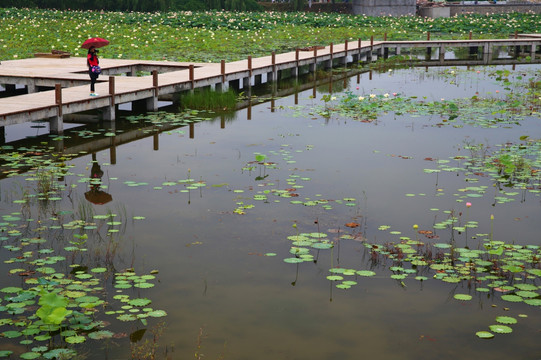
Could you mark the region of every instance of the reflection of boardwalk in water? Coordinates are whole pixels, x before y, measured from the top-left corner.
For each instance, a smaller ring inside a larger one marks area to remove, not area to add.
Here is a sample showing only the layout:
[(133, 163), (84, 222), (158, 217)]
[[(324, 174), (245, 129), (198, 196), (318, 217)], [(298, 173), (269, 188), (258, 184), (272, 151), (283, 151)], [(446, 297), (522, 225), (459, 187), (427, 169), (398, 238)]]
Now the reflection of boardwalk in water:
[[(316, 71), (318, 66), (330, 67), (363, 61), (369, 62), (379, 58), (387, 58), (390, 54), (401, 55), (405, 49), (422, 48), (427, 53), (422, 64), (429, 65), (436, 64), (471, 65), (494, 64), (541, 63), (537, 48), (541, 46), (541, 37), (537, 35), (517, 35), (515, 39), (481, 40), (389, 41), (353, 41), (322, 47), (316, 47), (263, 57), (219, 64), (200, 64), (102, 59), (101, 63), (103, 71), (96, 88), (100, 96), (90, 98), (86, 70), (83, 58), (71, 58), (59, 59), (45, 58), (5, 61), (0, 66), (0, 83), (25, 85), (29, 94), (0, 98), (0, 126), (22, 123), (35, 120), (49, 119), (51, 133), (63, 133), (63, 115), (82, 112), (101, 108), (103, 119), (113, 121), (116, 117), (116, 106), (123, 103), (138, 102), (149, 111), (157, 110), (159, 97), (209, 86), (221, 91), (230, 86), (245, 89), (263, 82), (271, 82), (287, 76), (296, 77), (303, 73)], [(525, 56), (523, 60), (494, 58), (495, 48), (513, 48), (515, 55), (521, 54)], [(468, 59), (451, 61), (445, 57), (448, 49), (469, 48)], [(55, 87), (53, 91), (35, 92), (41, 87)], [(112, 76), (117, 75), (135, 75), (139, 72), (152, 74), (144, 76)], [(433, 59), (432, 49), (438, 56)]]
[[(103, 151), (108, 149), (110, 158), (109, 163), (116, 164), (116, 148), (121, 145), (153, 136), (153, 150), (159, 150), (159, 133), (185, 128), (186, 137), (190, 139), (195, 138), (195, 122), (184, 125), (161, 123), (157, 126), (147, 122), (139, 122), (119, 121), (117, 122), (102, 122), (102, 124), (91, 123), (83, 130), (77, 127), (66, 130), (63, 137), (53, 138), (46, 134), (30, 138), (26, 138), (9, 142), (3, 144), (14, 149), (24, 148), (37, 150), (42, 149), (54, 149), (57, 154), (68, 154), (75, 157), (82, 156)], [(236, 110), (246, 109), (246, 120), (251, 120), (253, 106), (267, 103), (271, 106), (264, 106), (269, 112), (274, 112), (276, 98), (293, 96), (295, 104), (298, 104), (298, 96), (300, 92), (312, 90), (312, 95), (315, 99), (319, 89), (328, 87), (327, 91), (332, 93), (334, 84), (346, 89), (348, 80), (356, 75), (358, 84), (360, 80), (360, 74), (368, 71), (353, 70), (348, 72), (341, 72), (337, 74), (328, 73), (328, 75), (317, 79), (311, 76), (303, 77), (293, 83), (285, 81), (272, 83), (272, 86), (253, 87), (260, 100), (248, 99), (237, 103)], [(223, 114), (205, 121), (219, 121), (220, 129), (226, 129), (226, 115)], [(0, 162), (0, 179), (7, 177), (9, 173), (3, 171), (12, 169), (8, 166), (3, 166)], [(24, 172), (30, 169), (30, 166), (17, 168), (19, 172)], [(114, 131), (116, 136), (107, 136)], [(44, 156), (45, 151), (40, 152), (40, 156)], [(97, 126), (101, 127), (103, 131), (98, 131)], [(25, 156), (32, 156), (31, 152)]]

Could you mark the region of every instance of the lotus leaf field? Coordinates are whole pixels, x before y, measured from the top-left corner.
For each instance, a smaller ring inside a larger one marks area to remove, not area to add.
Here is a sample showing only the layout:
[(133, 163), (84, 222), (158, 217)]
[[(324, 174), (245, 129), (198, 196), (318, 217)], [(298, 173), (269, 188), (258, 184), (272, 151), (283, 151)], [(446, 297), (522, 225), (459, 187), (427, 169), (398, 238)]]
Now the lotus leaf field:
[[(541, 251), (539, 218), (541, 189), (541, 141), (537, 127), (541, 116), (541, 67), (537, 65), (466, 67), (395, 68), (378, 64), (316, 73), (299, 80), (313, 87), (300, 91), (299, 84), (279, 83), (281, 89), (292, 88), (292, 96), (276, 97), (263, 86), (258, 95), (237, 94), (238, 100), (251, 106), (234, 111), (182, 109), (171, 105), (152, 113), (122, 112), (114, 129), (102, 124), (75, 126), (61, 135), (48, 135), (40, 121), (22, 130), (8, 126), (0, 157), (0, 272), (0, 358), (44, 359), (113, 358), (154, 359), (357, 359), (364, 356), (382, 359), (537, 358), (540, 354), (538, 343), (541, 299)], [(512, 32), (539, 32), (539, 16), (520, 14), (430, 20), (353, 17), (341, 15), (257, 13), (187, 13), (137, 14), (2, 9), (0, 59), (22, 58), (53, 47), (77, 53), (80, 39), (101, 34), (111, 40), (102, 57), (210, 61), (231, 59), (387, 32), (392, 39), (417, 39), (429, 30), (443, 37), (464, 37), (472, 29), (482, 36), (507, 36)], [(136, 133), (134, 141), (121, 140)]]
[(138, 13), (38, 10), (30, 9), (0, 8), (0, 60), (32, 57), (35, 52), (48, 52), (54, 49), (69, 52), (75, 56), (86, 55), (79, 45), (87, 38), (97, 36), (107, 38), (112, 43), (101, 53), (102, 57), (135, 59), (207, 62), (229, 61), (245, 59), (250, 55), (254, 57), (268, 55), (273, 51), (278, 53), (315, 45), (324, 45), (358, 39), (369, 40), (371, 36), (381, 41), (386, 33), (389, 40), (414, 40), (425, 39), (429, 31), (432, 39), (466, 39), (472, 31), (474, 38), (506, 38), (517, 31), (521, 33), (538, 33), (541, 15), (513, 13), (481, 16), (472, 14), (457, 17), (432, 19), (419, 17), (373, 17), (336, 14), (257, 12), (192, 12)]

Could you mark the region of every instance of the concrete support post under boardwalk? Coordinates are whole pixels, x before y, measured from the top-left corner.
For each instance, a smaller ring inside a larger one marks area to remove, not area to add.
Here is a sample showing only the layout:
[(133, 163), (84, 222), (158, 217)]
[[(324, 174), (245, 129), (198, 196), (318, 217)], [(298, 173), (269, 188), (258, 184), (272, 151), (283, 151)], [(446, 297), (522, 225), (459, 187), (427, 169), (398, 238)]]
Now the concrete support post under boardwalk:
[(488, 64), (490, 59), (491, 59), (493, 51), (493, 46), (491, 43), (487, 43), (484, 47), (483, 56), (483, 60), (485, 64)]
[(27, 93), (30, 94), (35, 93), (37, 92), (37, 88), (35, 84), (36, 83), (31, 83), (33, 84), (27, 84), (26, 89), (27, 87)]
[(55, 134), (63, 134), (63, 126), (62, 103), (62, 89), (60, 84), (55, 84), (55, 102), (57, 106), (58, 111), (56, 116), (51, 117), (49, 120), (50, 133)]
[(146, 107), (147, 111), (157, 111), (158, 109), (158, 72), (155, 70), (152, 71), (153, 83), (154, 93), (152, 97), (147, 99), (146, 100)]
[(443, 64), (445, 59), (445, 46), (443, 45), (441, 45), (439, 49), (439, 60), (441, 64)]
[(110, 104), (108, 107), (104, 108), (103, 115), (103, 120), (110, 121), (114, 121), (116, 120), (115, 101), (115, 77), (113, 76), (109, 76), (109, 88)]

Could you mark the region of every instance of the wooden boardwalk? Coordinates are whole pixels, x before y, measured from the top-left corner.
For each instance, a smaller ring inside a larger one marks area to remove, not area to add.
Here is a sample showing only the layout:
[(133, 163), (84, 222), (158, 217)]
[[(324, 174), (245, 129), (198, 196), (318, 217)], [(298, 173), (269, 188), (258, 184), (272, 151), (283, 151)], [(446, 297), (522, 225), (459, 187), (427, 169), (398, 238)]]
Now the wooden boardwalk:
[[(425, 48), (428, 55), (424, 63), (444, 65), (448, 61), (445, 57), (446, 49), (465, 47), (475, 50), (475, 54), (482, 54), (482, 58), (464, 61), (461, 65), (502, 64), (511, 63), (509, 59), (493, 59), (494, 49), (501, 47), (513, 47), (530, 57), (528, 63), (541, 63), (541, 34), (523, 34), (512, 39), (494, 40), (379, 41), (351, 41), (305, 51), (297, 51), (226, 63), (188, 63), (128, 60), (101, 58), (102, 73), (95, 89), (100, 95), (96, 97), (89, 97), (89, 81), (85, 58), (38, 58), (4, 61), (0, 63), (0, 83), (8, 86), (25, 85), (29, 94), (0, 98), (0, 127), (35, 120), (49, 119), (51, 133), (63, 133), (63, 115), (97, 109), (101, 109), (105, 120), (115, 121), (115, 106), (126, 102), (142, 102), (148, 111), (158, 110), (158, 97), (209, 86), (224, 90), (234, 81), (239, 88), (248, 88), (261, 82), (277, 80), (282, 75), (297, 76), (304, 71), (315, 71), (320, 64), (329, 67), (388, 57), (390, 53), (400, 54), (403, 48)], [(432, 49), (437, 49), (438, 56), (435, 61), (431, 59)], [(141, 72), (152, 75), (131, 76)], [(37, 91), (43, 87), (56, 90)]]

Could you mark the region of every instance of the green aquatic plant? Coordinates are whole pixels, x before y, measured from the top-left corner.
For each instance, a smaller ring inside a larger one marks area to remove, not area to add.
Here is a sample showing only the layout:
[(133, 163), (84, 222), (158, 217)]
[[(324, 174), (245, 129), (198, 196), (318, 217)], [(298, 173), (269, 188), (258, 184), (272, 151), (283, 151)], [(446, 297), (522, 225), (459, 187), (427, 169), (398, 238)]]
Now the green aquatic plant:
[(235, 110), (238, 96), (234, 90), (230, 89), (226, 91), (213, 91), (206, 89), (202, 90), (197, 90), (193, 92), (188, 92), (182, 95), (180, 99), (181, 106), (181, 110), (191, 109), (213, 111), (226, 111)]

